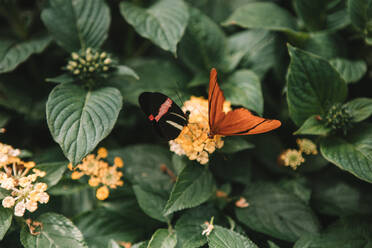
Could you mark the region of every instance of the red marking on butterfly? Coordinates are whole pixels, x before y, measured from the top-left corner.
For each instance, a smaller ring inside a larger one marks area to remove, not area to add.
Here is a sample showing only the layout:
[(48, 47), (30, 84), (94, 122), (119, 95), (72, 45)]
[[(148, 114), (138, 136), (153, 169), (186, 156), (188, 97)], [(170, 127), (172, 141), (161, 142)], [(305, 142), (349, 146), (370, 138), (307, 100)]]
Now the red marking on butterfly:
[(165, 102), (160, 106), (158, 113), (155, 117), (151, 114), (150, 114), (148, 118), (149, 118), (150, 121), (153, 121), (155, 119), (157, 123), (163, 115), (167, 113), (172, 104), (172, 100), (169, 98), (167, 98)]
[(216, 135), (231, 136), (236, 135), (246, 135), (263, 133), (268, 132), (281, 126), (281, 122), (278, 120), (272, 120), (253, 115), (250, 111), (244, 108), (239, 108), (227, 113), (223, 112), (223, 105), (225, 101), (224, 95), (217, 82), (217, 71), (213, 67), (210, 73), (209, 92), (208, 99), (209, 123), (210, 131), (208, 135), (211, 139)]

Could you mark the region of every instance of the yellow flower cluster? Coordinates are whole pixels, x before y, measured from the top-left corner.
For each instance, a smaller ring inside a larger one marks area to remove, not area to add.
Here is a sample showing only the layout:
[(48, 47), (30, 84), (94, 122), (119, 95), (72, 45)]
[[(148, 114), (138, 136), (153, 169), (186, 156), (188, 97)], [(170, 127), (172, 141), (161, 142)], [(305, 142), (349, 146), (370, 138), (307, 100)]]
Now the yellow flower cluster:
[[(201, 164), (206, 164), (209, 160), (209, 154), (212, 154), (216, 148), (222, 148), (224, 144), (221, 135), (215, 135), (213, 139), (208, 138), (209, 129), (208, 116), (208, 101), (202, 97), (196, 97), (192, 96), (190, 100), (186, 101), (182, 109), (184, 112), (189, 111), (190, 113), (187, 127), (184, 127), (180, 135), (174, 140), (169, 141), (170, 146), (170, 150), (179, 155), (186, 155), (191, 160), (197, 160)], [(224, 111), (227, 112), (231, 110), (231, 106), (230, 102), (225, 101), (224, 106)]]
[(316, 144), (314, 144), (311, 140), (307, 139), (297, 139), (296, 141), (299, 148), (298, 150), (294, 149), (288, 149), (281, 153), (279, 157), (279, 163), (284, 165), (285, 166), (289, 166), (294, 170), (296, 170), (298, 166), (305, 162), (305, 158), (301, 155), (304, 153), (307, 155), (314, 155), (318, 154)]
[(74, 180), (80, 179), (84, 175), (90, 176), (89, 183), (90, 187), (97, 187), (101, 185), (96, 191), (96, 195), (97, 199), (101, 200), (105, 200), (109, 195), (109, 188), (114, 189), (123, 185), (123, 181), (121, 180), (122, 172), (118, 171), (118, 168), (122, 168), (124, 164), (121, 158), (115, 157), (113, 166), (111, 166), (106, 162), (102, 160), (107, 157), (108, 153), (105, 148), (99, 148), (96, 157), (94, 154), (90, 154), (84, 158), (80, 164), (73, 168), (71, 162), (69, 165), (69, 169), (74, 171), (73, 172), (70, 177)]
[(66, 69), (75, 75), (85, 78), (89, 76), (93, 73), (107, 72), (112, 64), (112, 60), (105, 51), (101, 53), (92, 50), (92, 48), (88, 48), (78, 53), (74, 52), (71, 54), (71, 58), (68, 62)]
[[(46, 173), (35, 168), (35, 162), (25, 162), (16, 156), (20, 155), (20, 151), (11, 147), (11, 146), (0, 143), (0, 187), (9, 191), (9, 195), (2, 200), (2, 206), (5, 208), (10, 208), (14, 207), (14, 216), (23, 216), (26, 210), (33, 212), (38, 208), (38, 203), (47, 203), (49, 200), (49, 195), (45, 192), (47, 188), (47, 184), (43, 183), (35, 183), (38, 177), (44, 177)], [(29, 174), (30, 170), (34, 173)]]

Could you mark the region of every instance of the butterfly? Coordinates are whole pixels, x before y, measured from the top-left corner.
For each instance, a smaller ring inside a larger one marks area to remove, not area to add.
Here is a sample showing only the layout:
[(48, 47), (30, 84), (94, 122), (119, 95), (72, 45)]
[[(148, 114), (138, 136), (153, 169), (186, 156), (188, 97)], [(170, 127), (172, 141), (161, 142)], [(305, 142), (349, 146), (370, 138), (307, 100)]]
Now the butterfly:
[(162, 93), (156, 92), (143, 92), (139, 97), (139, 103), (142, 110), (146, 115), (149, 121), (153, 124), (154, 128), (159, 135), (169, 141), (177, 138), (183, 129), (188, 123), (189, 111), (183, 112), (181, 108), (170, 98)]
[(223, 105), (225, 101), (224, 95), (217, 82), (217, 72), (215, 68), (212, 68), (210, 74), (208, 101), (208, 118), (210, 130), (208, 134), (208, 138), (212, 138), (216, 135), (230, 136), (237, 135), (246, 135), (264, 133), (280, 127), (282, 123), (278, 120), (272, 120), (253, 115), (250, 111), (244, 108), (238, 108), (227, 113), (223, 112)]

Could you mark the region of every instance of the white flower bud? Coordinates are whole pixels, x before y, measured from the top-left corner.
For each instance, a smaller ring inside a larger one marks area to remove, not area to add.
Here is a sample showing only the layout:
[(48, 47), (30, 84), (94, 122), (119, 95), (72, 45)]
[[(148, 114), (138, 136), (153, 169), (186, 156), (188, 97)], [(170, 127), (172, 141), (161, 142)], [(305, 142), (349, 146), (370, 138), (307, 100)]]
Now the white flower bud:
[(110, 58), (106, 58), (104, 61), (104, 64), (110, 64), (112, 62)]
[(14, 186), (14, 179), (12, 178), (4, 178), (1, 183), (1, 187), (8, 190), (12, 189)]
[(49, 200), (49, 195), (45, 192), (43, 192), (39, 194), (40, 199), (39, 200), (40, 203), (47, 203)]
[(109, 68), (107, 66), (103, 66), (103, 71), (107, 71)]
[(9, 208), (13, 207), (15, 203), (15, 199), (13, 197), (9, 196), (8, 196), (4, 198), (2, 202), (3, 207), (5, 208)]
[(106, 57), (107, 56), (106, 52), (102, 52), (104, 53), (101, 53), (100, 58), (102, 59)]
[(17, 216), (22, 217), (24, 215), (26, 208), (26, 206), (23, 199), (22, 201), (17, 203), (14, 209), (14, 213), (16, 217)]
[(71, 55), (74, 60), (77, 60), (79, 57), (80, 56), (76, 53), (74, 51)]
[(31, 212), (33, 212), (37, 209), (38, 205), (37, 207), (37, 202), (29, 200), (26, 202), (26, 209)]
[(76, 75), (78, 75), (80, 72), (80, 70), (77, 69), (72, 72)]
[(89, 71), (92, 72), (96, 69), (95, 68), (91, 66), (90, 68), (89, 66)]

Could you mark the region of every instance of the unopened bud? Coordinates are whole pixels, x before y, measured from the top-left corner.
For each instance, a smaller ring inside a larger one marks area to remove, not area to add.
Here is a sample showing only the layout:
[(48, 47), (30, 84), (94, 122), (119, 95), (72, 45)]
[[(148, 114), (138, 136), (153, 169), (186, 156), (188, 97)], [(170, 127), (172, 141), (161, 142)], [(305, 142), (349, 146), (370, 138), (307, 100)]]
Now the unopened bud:
[(111, 63), (111, 59), (110, 58), (106, 58), (104, 61), (104, 64), (110, 64)]
[(77, 69), (72, 72), (76, 75), (80, 73), (80, 70)]
[(101, 59), (105, 58), (107, 54), (105, 53), (107, 52), (102, 52), (104, 53), (101, 53), (100, 57)]
[(77, 60), (79, 57), (80, 56), (76, 53), (74, 51), (71, 55), (74, 60)]

